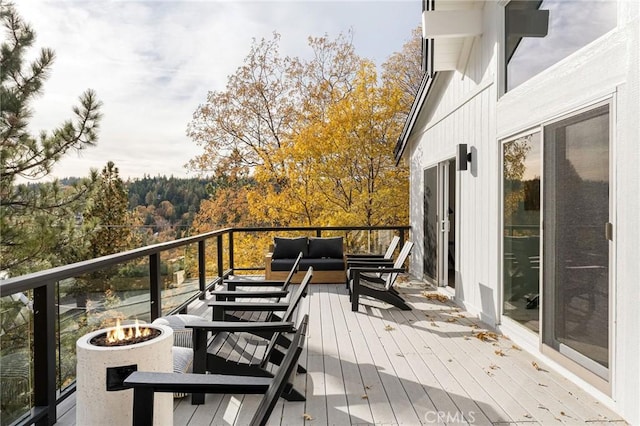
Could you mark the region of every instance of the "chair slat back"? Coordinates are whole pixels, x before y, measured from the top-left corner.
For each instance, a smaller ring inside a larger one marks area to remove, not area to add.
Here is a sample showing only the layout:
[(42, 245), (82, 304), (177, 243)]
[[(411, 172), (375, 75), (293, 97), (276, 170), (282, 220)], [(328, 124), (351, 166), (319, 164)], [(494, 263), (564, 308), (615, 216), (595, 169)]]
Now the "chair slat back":
[(294, 274), (298, 272), (299, 268), (299, 264), (302, 257), (304, 253), (300, 252), (294, 263), (292, 268), (289, 273), (282, 285), (281, 290), (283, 291), (287, 290), (293, 278)]
[(250, 423), (253, 426), (259, 425), (261, 426), (266, 424), (280, 396), (283, 392), (288, 383), (293, 382), (289, 379), (295, 372), (298, 365), (298, 361), (304, 345), (304, 341), (308, 324), (308, 315), (305, 315), (302, 320), (293, 338), (282, 363), (279, 368), (272, 382), (260, 403)]
[(391, 241), (384, 255), (384, 259), (392, 259), (395, 251), (399, 243), (400, 239), (398, 236), (394, 236)]
[[(414, 244), (410, 241), (406, 241), (395, 262), (392, 268), (402, 268), (405, 262), (409, 255)], [(388, 273), (384, 275), (385, 283), (385, 289), (389, 290), (394, 284), (397, 277), (400, 273)]]
[(297, 307), (301, 301), (302, 297), (306, 296), (308, 289), (309, 284), (311, 281), (313, 274), (313, 268), (309, 267), (296, 292), (289, 300), (289, 306), (281, 320), (287, 322), (292, 321), (293, 316)]

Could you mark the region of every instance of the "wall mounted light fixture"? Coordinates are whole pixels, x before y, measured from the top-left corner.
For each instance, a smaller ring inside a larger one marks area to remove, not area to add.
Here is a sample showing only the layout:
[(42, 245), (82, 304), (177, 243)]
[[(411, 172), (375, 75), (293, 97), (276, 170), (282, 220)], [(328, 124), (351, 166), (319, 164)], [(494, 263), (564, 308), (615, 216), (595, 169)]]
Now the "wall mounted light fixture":
[(458, 171), (463, 171), (468, 169), (468, 165), (472, 160), (472, 153), (468, 151), (467, 144), (458, 144), (457, 146), (456, 163), (457, 167), (456, 167)]

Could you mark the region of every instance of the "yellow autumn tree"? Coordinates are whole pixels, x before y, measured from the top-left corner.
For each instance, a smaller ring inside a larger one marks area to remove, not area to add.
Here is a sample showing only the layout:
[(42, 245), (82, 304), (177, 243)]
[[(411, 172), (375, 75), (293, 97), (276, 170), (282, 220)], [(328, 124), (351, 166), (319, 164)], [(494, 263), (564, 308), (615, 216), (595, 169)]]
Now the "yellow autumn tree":
[(250, 206), (261, 206), (251, 210), (254, 215), (264, 214), (279, 223), (306, 225), (376, 225), (406, 223), (408, 219), (408, 175), (405, 167), (396, 167), (392, 154), (401, 123), (396, 117), (401, 107), (401, 90), (396, 86), (378, 86), (375, 66), (371, 62), (361, 61), (349, 91), (327, 107), (325, 113), (308, 122), (296, 135), (285, 141), (275, 155), (276, 160), (283, 165), (284, 177), (279, 185), (266, 185), (270, 177), (263, 169), (257, 168), (256, 179), (263, 184), (260, 191), (253, 191), (249, 194)]
[[(232, 215), (216, 209), (241, 209), (248, 220), (225, 224), (237, 226), (243, 223), (274, 226), (344, 226), (405, 224), (408, 220), (408, 173), (405, 165), (395, 166), (393, 150), (410, 106), (410, 99), (417, 91), (415, 75), (421, 76), (418, 43), (413, 39), (385, 64), (380, 79), (375, 64), (356, 55), (350, 34), (342, 34), (334, 39), (328, 37), (308, 38), (311, 55), (307, 59), (283, 57), (279, 54), (279, 35), (275, 34), (271, 40), (255, 41), (244, 63), (229, 79), (225, 90), (209, 93), (207, 101), (198, 107), (187, 132), (204, 152), (189, 163), (194, 170), (208, 173), (233, 155), (235, 163), (248, 167), (251, 185), (234, 189), (235, 194), (218, 191), (216, 197), (202, 204), (200, 215), (194, 222), (195, 230), (202, 231), (204, 223), (212, 225), (212, 218)], [(418, 56), (401, 65), (404, 55)], [(232, 203), (229, 197), (242, 199), (242, 204)]]

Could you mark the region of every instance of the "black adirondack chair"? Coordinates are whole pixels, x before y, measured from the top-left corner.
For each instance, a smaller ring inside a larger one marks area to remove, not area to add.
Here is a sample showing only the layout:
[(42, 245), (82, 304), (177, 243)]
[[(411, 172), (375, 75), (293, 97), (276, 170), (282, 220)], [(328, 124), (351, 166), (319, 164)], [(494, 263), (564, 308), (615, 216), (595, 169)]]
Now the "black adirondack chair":
[(292, 339), (292, 344), (289, 348), (283, 361), (273, 377), (261, 377), (236, 375), (159, 373), (155, 372), (134, 372), (124, 381), (125, 385), (134, 389), (133, 412), (133, 426), (152, 426), (153, 420), (154, 392), (233, 394), (265, 394), (249, 424), (253, 426), (266, 424), (279, 398), (287, 389), (292, 381), (293, 374), (303, 348), (309, 316), (305, 315)]
[[(227, 290), (220, 290), (210, 292), (215, 296), (217, 301), (232, 301), (238, 298), (274, 298), (279, 299), (288, 296), (288, 288), (294, 275), (299, 269), (299, 263), (304, 253), (300, 252), (289, 273), (284, 281), (274, 280), (257, 280), (246, 278), (236, 278), (223, 281), (227, 286)], [(263, 291), (259, 290), (254, 290), (248, 291), (242, 290), (238, 290), (238, 287), (280, 287), (279, 290), (267, 290)]]
[[(254, 310), (285, 311), (280, 321), (257, 322), (245, 321), (202, 321), (190, 323), (186, 327), (193, 330), (194, 354), (193, 373), (229, 374), (272, 377), (272, 373), (268, 369), (269, 364), (281, 365), (285, 356), (278, 346), (290, 347), (290, 340), (281, 334), (293, 331), (293, 319), (302, 298), (306, 293), (313, 274), (313, 268), (310, 267), (298, 288), (288, 302), (268, 303), (248, 302), (212, 302), (214, 317), (223, 318), (224, 309), (243, 310)], [(291, 387), (284, 395), (287, 400), (304, 400), (304, 396)], [(247, 334), (268, 336), (270, 339), (268, 343), (261, 339), (257, 342), (251, 338), (247, 338)], [(192, 394), (192, 402), (196, 404), (204, 402), (204, 394)], [(307, 372), (302, 366), (298, 366), (298, 372)], [(213, 333), (213, 337), (209, 340), (209, 333)]]
[(368, 296), (391, 304), (403, 310), (411, 310), (400, 294), (394, 287), (395, 282), (399, 274), (405, 271), (403, 266), (413, 246), (413, 242), (407, 241), (404, 245), (395, 262), (392, 268), (384, 266), (376, 267), (373, 265), (363, 268), (357, 267), (351, 269), (352, 275), (350, 282), (350, 295), (352, 306), (352, 311), (358, 311), (359, 300), (360, 296)]
[(351, 254), (346, 256), (346, 286), (349, 290), (349, 282), (352, 278), (350, 271), (351, 268), (360, 267), (371, 267), (373, 266), (378, 267), (383, 266), (392, 267), (394, 263), (393, 255), (399, 243), (400, 239), (398, 236), (394, 236), (384, 254)]

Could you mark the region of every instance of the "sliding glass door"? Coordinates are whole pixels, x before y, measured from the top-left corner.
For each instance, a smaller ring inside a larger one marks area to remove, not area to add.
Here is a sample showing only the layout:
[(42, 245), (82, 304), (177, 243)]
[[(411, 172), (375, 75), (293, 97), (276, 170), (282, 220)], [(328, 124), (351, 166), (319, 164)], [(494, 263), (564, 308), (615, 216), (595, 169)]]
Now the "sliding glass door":
[(609, 104), (545, 126), (544, 133), (544, 264), (544, 320), (543, 342), (605, 379), (608, 379), (609, 355), (609, 240), (612, 228), (609, 222), (609, 147), (610, 121)]
[(610, 103), (604, 103), (566, 117), (543, 124), (537, 129), (504, 141), (502, 145), (503, 183), (503, 234), (502, 238), (503, 292), (502, 314), (518, 322), (540, 336), (542, 347), (559, 353), (598, 376), (608, 381), (610, 361), (609, 345), (610, 333), (610, 241), (613, 237), (613, 226), (610, 222), (610, 177), (609, 161), (610, 139)]

